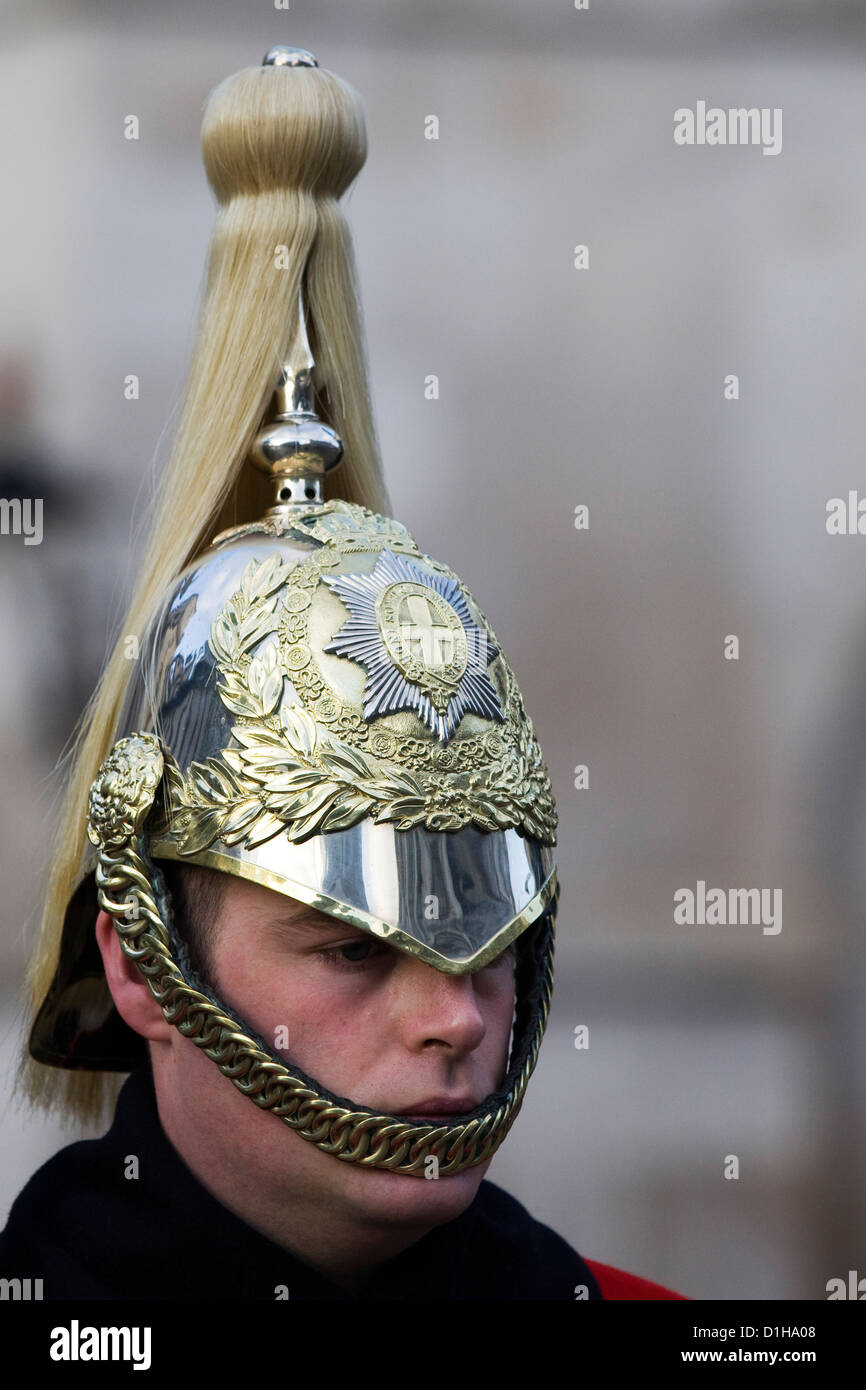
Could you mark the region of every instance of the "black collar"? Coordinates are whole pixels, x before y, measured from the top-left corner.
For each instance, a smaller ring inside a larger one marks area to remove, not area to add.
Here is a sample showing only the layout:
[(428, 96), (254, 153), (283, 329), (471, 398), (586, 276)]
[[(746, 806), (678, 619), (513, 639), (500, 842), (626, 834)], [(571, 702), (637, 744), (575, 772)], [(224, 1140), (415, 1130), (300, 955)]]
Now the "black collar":
[(160, 1121), (149, 1060), (129, 1076), (118, 1099), (114, 1123), (103, 1139), (69, 1145), (40, 1169), (16, 1201), (0, 1243), (0, 1276), (44, 1274), (46, 1299), (176, 1299), (427, 1300), (575, 1299), (577, 1286), (586, 1284), (590, 1299), (602, 1298), (595, 1279), (581, 1257), (549, 1228), (534, 1220), (515, 1199), (489, 1182), (483, 1182), (474, 1201), (462, 1215), (428, 1234), (377, 1270), (360, 1293), (349, 1291), (321, 1274), (228, 1211), (193, 1175), (167, 1138)]

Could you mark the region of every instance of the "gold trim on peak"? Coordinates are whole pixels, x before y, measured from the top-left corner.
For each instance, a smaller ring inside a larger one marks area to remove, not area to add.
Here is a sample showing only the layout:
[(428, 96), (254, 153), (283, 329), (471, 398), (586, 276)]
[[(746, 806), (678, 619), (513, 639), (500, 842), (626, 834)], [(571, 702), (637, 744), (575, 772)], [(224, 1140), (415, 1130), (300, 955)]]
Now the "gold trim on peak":
[(161, 838), (150, 841), (150, 857), (180, 863), (191, 863), (223, 872), (270, 889), (374, 935), (384, 942), (413, 956), (443, 973), (459, 975), (472, 973), (482, 968), (500, 954), (528, 927), (540, 917), (554, 897), (558, 887), (557, 869), (553, 867), (542, 886), (520, 913), (507, 922), (477, 951), (463, 960), (453, 960), (400, 929), (392, 926), (358, 908), (354, 908), (318, 890), (292, 880), (245, 858), (241, 859), (214, 849), (205, 849), (193, 855), (181, 854), (172, 840)]

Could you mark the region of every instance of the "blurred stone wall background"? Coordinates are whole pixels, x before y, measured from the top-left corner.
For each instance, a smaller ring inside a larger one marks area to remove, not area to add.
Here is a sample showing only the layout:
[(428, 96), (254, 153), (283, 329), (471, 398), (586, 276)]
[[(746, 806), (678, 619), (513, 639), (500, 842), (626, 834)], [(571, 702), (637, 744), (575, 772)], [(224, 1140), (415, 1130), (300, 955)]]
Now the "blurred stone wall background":
[[(94, 682), (136, 569), (137, 525), (166, 457), (185, 375), (213, 210), (197, 147), (201, 106), (211, 86), (279, 41), (304, 45), (361, 92), (368, 118), (369, 162), (344, 203), (355, 233), (379, 430), (395, 514), (478, 595), (518, 677), (552, 774), (561, 820), (558, 980), (552, 1023), (522, 1117), (489, 1174), (584, 1252), (701, 1298), (824, 1299), (827, 1279), (864, 1267), (864, 827), (866, 660), (864, 537), (827, 535), (826, 502), (866, 488), (862, 444), (866, 333), (864, 4), (661, 0), (657, 5), (470, 0), (463, 4), (307, 3), (75, 3), (50, 8), (1, 4), (0, 101), (4, 196), (0, 269), (0, 495), (44, 498), (42, 544), (0, 535), (0, 1125), (0, 1221), (29, 1173), (71, 1135), (14, 1107), (11, 1090), (22, 1015), (19, 993), (51, 843), (56, 763)], [(697, 104), (783, 109), (783, 148), (676, 146), (672, 113)], [(782, 889), (784, 927), (676, 925), (673, 894), (701, 880), (711, 887)], [(126, 374), (140, 376), (140, 400), (123, 398)], [(140, 117), (140, 140), (122, 138), (127, 114)], [(740, 637), (740, 660), (723, 659), (726, 635)], [(589, 270), (574, 269), (575, 245), (589, 245)], [(740, 377), (740, 399), (724, 399), (727, 374)], [(576, 505), (589, 507), (589, 530), (574, 529)], [(438, 401), (423, 394), (429, 373), (441, 378)], [(429, 114), (440, 120), (439, 140), (423, 138)], [(588, 766), (589, 788), (574, 788), (576, 765)], [(739, 1156), (739, 1180), (723, 1177), (730, 1154)], [(578, 1026), (588, 1025), (590, 1047), (574, 1048)]]

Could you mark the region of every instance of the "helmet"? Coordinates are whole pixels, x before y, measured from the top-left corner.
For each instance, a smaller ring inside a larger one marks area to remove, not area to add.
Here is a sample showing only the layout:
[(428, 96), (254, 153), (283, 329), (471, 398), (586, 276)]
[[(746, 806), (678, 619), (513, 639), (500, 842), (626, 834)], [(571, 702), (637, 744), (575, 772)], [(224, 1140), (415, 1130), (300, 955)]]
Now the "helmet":
[[(311, 250), (298, 253), (286, 350), (268, 389), (274, 400), (240, 462), (274, 489), (271, 507), (209, 537), (186, 535), (192, 558), (167, 576), (165, 559), (151, 564), (149, 613), (113, 711), (91, 714), (90, 753), (102, 742), (98, 769), (90, 781), (85, 845), (30, 1037), (30, 1056), (46, 1066), (85, 1071), (127, 1071), (144, 1055), (144, 1044), (115, 1011), (92, 939), (95, 912), (103, 907), (170, 1023), (209, 1057), (241, 1092), (320, 1148), (346, 1161), (423, 1177), (432, 1156), (443, 1176), (483, 1162), (495, 1152), (516, 1117), (540, 1047), (549, 1008), (558, 885), (553, 857), (556, 815), (547, 770), (505, 653), (474, 597), (450, 567), (420, 551), (406, 527), (363, 502), (353, 401), (344, 382), (342, 429), (319, 418), (320, 400), (339, 395), (325, 315), (315, 316), (321, 285)], [(517, 943), (516, 1007), (510, 1058), (502, 1086), (473, 1111), (442, 1124), (380, 1114), (330, 1091), (273, 1050), (198, 974), (173, 911), (165, 862), (196, 864), (249, 880), (352, 924), (444, 973), (471, 973)], [(263, 69), (238, 74), (270, 103), (301, 104), (288, 87), (317, 64), (305, 50), (279, 48), (267, 54)], [(181, 456), (173, 475), (175, 519), (203, 510), (200, 481)], [(354, 497), (333, 495), (342, 472), (346, 433), (355, 445)], [(211, 148), (209, 171), (219, 196), (224, 167)], [(232, 298), (212, 264), (209, 295)], [(267, 163), (267, 125), (258, 117), (255, 132)], [(319, 236), (323, 203), (333, 220), (333, 201), (318, 192)], [(286, 116), (276, 132), (288, 143)], [(328, 363), (323, 390), (318, 359)], [(337, 244), (345, 268), (346, 237)]]

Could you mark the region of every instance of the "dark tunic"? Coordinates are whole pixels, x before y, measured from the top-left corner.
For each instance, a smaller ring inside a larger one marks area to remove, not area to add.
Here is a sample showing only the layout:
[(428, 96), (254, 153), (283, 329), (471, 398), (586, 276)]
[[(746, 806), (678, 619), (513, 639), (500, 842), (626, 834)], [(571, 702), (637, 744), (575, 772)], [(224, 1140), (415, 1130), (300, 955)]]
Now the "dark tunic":
[[(345, 1290), (243, 1222), (207, 1191), (187, 1167), (162, 1130), (149, 1062), (130, 1075), (119, 1096), (114, 1123), (104, 1138), (71, 1144), (40, 1168), (18, 1196), (0, 1240), (0, 1279), (42, 1279), (45, 1300), (275, 1299), (284, 1288), (290, 1300), (574, 1300), (585, 1285), (589, 1299), (616, 1298), (676, 1298), (675, 1294), (640, 1279), (628, 1284), (632, 1277), (599, 1265), (597, 1271), (552, 1230), (532, 1218), (518, 1201), (490, 1182), (483, 1182), (472, 1204), (460, 1217), (434, 1230), (378, 1269), (360, 1293)], [(124, 1179), (124, 1169), (129, 1155), (139, 1158), (138, 1179)]]

